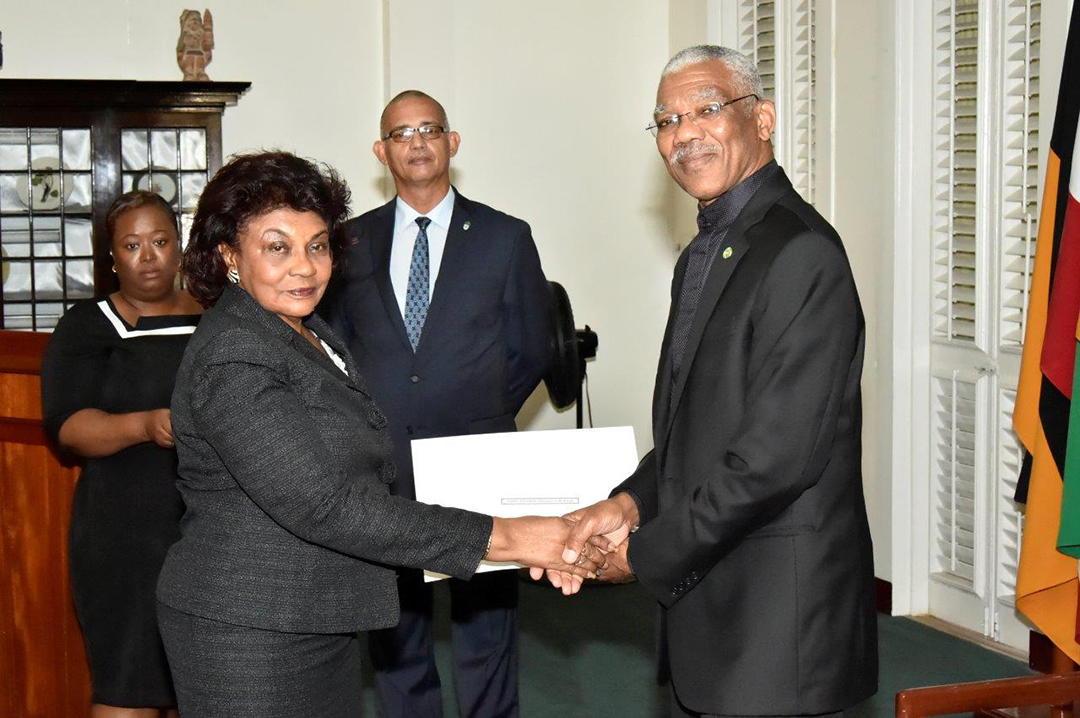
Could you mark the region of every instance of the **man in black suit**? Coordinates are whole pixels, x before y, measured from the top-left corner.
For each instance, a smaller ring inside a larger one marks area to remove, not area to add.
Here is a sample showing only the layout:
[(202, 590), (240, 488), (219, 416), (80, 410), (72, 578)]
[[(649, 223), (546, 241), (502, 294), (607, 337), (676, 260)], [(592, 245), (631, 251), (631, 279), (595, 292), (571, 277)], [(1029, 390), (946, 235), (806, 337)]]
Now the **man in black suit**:
[[(450, 184), (449, 163), (461, 140), (450, 128), (442, 105), (424, 93), (406, 90), (389, 102), (381, 118), (381, 138), (372, 147), (377, 159), (389, 168), (397, 191), (396, 199), (345, 224), (350, 246), (346, 251), (343, 271), (324, 306), (333, 328), (345, 339), (377, 401), (389, 416), (398, 470), (392, 492), (414, 498), (410, 440), (420, 438), (516, 430), (514, 417), (548, 368), (549, 292), (528, 224), (462, 196)], [(518, 708), (517, 577), (513, 571), (482, 574), (467, 582), (451, 579), (452, 646), (459, 708), (463, 716), (517, 716)], [(379, 715), (409, 718), (442, 715), (442, 703), (431, 638), (432, 593), (418, 572), (408, 571), (399, 575), (402, 614), (398, 627), (371, 633), (369, 640), (375, 670)]]
[(772, 156), (775, 104), (764, 98), (757, 69), (743, 54), (715, 46), (698, 46), (679, 53), (667, 65), (660, 81), (652, 130), (671, 177), (699, 203), (698, 234), (676, 262), (671, 305), (653, 397), (654, 448), (609, 499), (570, 516), (579, 521), (563, 555), (575, 558), (587, 538), (612, 549), (602, 577), (614, 581), (638, 580), (659, 602), (661, 673), (671, 678), (672, 716), (781, 716), (834, 714), (874, 694), (878, 680), (872, 551), (861, 483), (861, 374), (864, 346), (864, 321), (846, 253), (836, 232), (795, 190)]

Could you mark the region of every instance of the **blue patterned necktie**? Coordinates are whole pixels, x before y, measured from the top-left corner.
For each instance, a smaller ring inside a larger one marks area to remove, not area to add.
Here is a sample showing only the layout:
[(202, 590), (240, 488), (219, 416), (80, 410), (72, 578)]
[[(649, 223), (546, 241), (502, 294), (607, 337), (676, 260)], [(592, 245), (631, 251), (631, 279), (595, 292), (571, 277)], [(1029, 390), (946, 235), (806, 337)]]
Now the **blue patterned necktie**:
[(413, 250), (406, 293), (404, 320), (408, 338), (414, 352), (416, 351), (429, 307), (429, 249), (426, 229), (432, 220), (426, 217), (419, 217), (415, 220), (419, 228)]

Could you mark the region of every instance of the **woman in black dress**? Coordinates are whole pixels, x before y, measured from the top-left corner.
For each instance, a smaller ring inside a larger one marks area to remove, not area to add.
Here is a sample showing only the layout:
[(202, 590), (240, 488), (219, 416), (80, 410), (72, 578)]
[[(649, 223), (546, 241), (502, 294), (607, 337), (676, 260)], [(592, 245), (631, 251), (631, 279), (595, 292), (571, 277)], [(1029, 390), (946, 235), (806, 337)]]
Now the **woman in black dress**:
[(94, 716), (154, 716), (175, 706), (175, 697), (156, 621), (154, 595), (156, 581), (168, 547), (178, 539), (183, 504), (175, 485), (177, 477), (169, 406), (177, 367), (202, 310), (188, 293), (178, 288), (176, 280), (181, 256), (175, 213), (157, 194), (135, 190), (119, 197), (107, 215), (107, 227), (120, 290), (98, 300), (76, 304), (60, 319), (46, 352), (42, 375), (43, 410), (47, 431), (63, 450), (86, 459), (75, 493), (69, 547), (74, 600), (86, 643), (92, 678)]

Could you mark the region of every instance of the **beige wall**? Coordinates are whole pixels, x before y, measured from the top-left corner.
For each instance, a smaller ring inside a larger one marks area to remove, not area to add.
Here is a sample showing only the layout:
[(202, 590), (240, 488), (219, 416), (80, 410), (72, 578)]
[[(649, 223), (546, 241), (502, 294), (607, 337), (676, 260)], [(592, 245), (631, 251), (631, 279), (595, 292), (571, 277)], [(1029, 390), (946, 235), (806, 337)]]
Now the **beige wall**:
[[(219, 0), (213, 4), (217, 48), (208, 72), (214, 80), (251, 80), (253, 89), (225, 114), (223, 128), (225, 153), (278, 146), (334, 164), (351, 184), (357, 213), (382, 203), (391, 195), (384, 173), (370, 151), (384, 100), (401, 89), (418, 86), (441, 98), (463, 140), (453, 176), (463, 194), (520, 217), (531, 223), (546, 273), (568, 289), (579, 325), (591, 324), (601, 336), (598, 357), (589, 367), (596, 426), (633, 424), (641, 453), (651, 446), (649, 415), (653, 380), (668, 303), (668, 288), (675, 257), (669, 200), (674, 195), (651, 138), (645, 133), (659, 71), (669, 54), (667, 4), (650, 0), (558, 1), (542, 6), (484, 0), (401, 2), (397, 0), (324, 0), (298, 5), (279, 1), (259, 3)], [(180, 11), (191, 3), (56, 1), (46, 14), (23, 2), (10, 5), (0, 18), (6, 53), (1, 77), (181, 79), (174, 57)], [(556, 413), (539, 390), (521, 419), (530, 428), (573, 427), (573, 411)], [(51, 35), (63, 52), (42, 53), (40, 38)]]
[[(219, 0), (213, 4), (217, 49), (208, 73), (216, 80), (251, 80), (253, 89), (223, 117), (225, 153), (264, 147), (282, 147), (335, 164), (351, 185), (357, 213), (390, 197), (384, 173), (370, 152), (383, 102), (395, 92), (414, 86), (441, 98), (463, 139), (453, 178), (463, 194), (520, 217), (531, 223), (547, 275), (567, 287), (579, 326), (588, 323), (601, 335), (598, 357), (589, 367), (596, 426), (633, 424), (641, 453), (651, 446), (649, 414), (654, 372), (669, 301), (668, 290), (677, 247), (693, 237), (695, 206), (669, 179), (645, 131), (660, 69), (673, 52), (717, 33), (717, 0), (553, 0), (541, 6), (496, 0), (448, 0), (405, 3), (398, 0), (322, 0), (301, 6), (280, 1), (259, 3)], [(835, 43), (835, 54), (819, 44), (818, 58), (835, 59), (834, 75), (821, 80), (834, 94), (836, 131), (819, 142), (832, 166), (832, 197), (822, 205), (846, 241), (867, 317), (865, 485), (879, 576), (889, 577), (891, 307), (892, 3), (851, 5), (842, 0), (834, 37), (822, 32), (820, 42)], [(6, 52), (1, 77), (180, 79), (174, 55), (179, 13), (188, 3), (57, 0), (45, 14), (29, 3), (8, 3), (0, 20)], [(530, 401), (520, 423), (532, 428), (572, 427), (573, 412), (554, 412), (541, 390)], [(48, 36), (59, 52), (42, 52), (41, 38)], [(831, 23), (831, 5), (824, 2), (824, 20)]]
[(866, 318), (866, 350), (862, 384), (864, 403), (863, 444), (864, 491), (874, 544), (875, 574), (882, 579), (892, 579), (892, 379), (893, 223), (894, 49), (892, 1), (857, 4), (849, 2), (839, 2), (839, 11), (834, 14), (834, 50), (830, 54), (818, 48), (818, 55), (830, 55), (833, 63), (832, 83), (835, 90), (832, 139), (832, 222), (845, 242)]
[[(595, 425), (634, 425), (640, 452), (651, 448), (650, 415), (652, 387), (668, 305), (669, 284), (675, 257), (667, 201), (670, 182), (645, 127), (649, 120), (658, 74), (668, 56), (667, 7), (653, 0), (553, 1), (540, 6), (491, 0), (457, 0), (446, 4), (453, 10), (436, 22), (407, 3), (389, 2), (387, 53), (389, 94), (413, 87), (430, 92), (446, 104), (452, 126), (462, 135), (461, 149), (454, 163), (454, 182), (462, 193), (530, 222), (547, 277), (566, 286), (579, 327), (587, 323), (599, 333), (600, 345), (596, 361), (588, 367)], [(573, 410), (558, 414), (538, 391), (518, 421), (531, 428), (572, 428)]]

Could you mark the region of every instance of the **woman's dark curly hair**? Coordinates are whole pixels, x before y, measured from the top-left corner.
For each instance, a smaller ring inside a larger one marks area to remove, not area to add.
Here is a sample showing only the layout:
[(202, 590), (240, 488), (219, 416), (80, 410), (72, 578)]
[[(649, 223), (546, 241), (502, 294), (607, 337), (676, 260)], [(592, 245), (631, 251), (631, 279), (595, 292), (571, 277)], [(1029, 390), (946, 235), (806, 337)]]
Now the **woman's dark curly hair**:
[(315, 212), (328, 226), (332, 256), (338, 257), (343, 240), (342, 225), (349, 213), (350, 190), (333, 168), (281, 151), (265, 151), (234, 157), (218, 171), (206, 186), (200, 198), (182, 263), (185, 283), (191, 295), (205, 307), (215, 305), (226, 284), (226, 267), (218, 248), (223, 243), (235, 250), (239, 249), (239, 236), (249, 220), (280, 208)]

